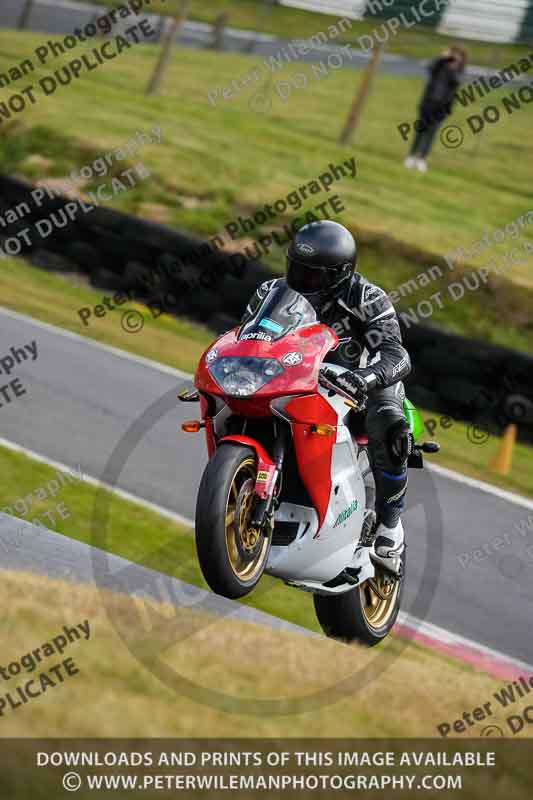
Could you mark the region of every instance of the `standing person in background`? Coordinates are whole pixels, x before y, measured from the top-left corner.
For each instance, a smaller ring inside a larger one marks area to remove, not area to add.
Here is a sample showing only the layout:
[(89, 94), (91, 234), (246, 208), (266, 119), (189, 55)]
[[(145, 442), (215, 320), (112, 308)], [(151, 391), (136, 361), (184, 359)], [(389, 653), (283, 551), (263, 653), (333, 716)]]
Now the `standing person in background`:
[(454, 46), (444, 52), (442, 56), (430, 64), (429, 69), (430, 76), (419, 106), (419, 119), (415, 124), (415, 137), (409, 154), (404, 163), (407, 168), (415, 167), (422, 172), (427, 172), (427, 164), (426, 159), (430, 151), (436, 133), (441, 123), (451, 112), (455, 94), (466, 65), (466, 53), (462, 48)]

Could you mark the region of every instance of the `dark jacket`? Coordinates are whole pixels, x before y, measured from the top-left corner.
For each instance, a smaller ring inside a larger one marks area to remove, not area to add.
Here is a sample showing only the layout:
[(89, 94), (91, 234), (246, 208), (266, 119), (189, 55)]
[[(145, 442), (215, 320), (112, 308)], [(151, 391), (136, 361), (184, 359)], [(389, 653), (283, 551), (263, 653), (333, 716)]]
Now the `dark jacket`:
[[(339, 337), (339, 346), (327, 356), (327, 363), (336, 363), (350, 370), (356, 370), (364, 378), (373, 374), (376, 379), (376, 389), (387, 387), (406, 377), (411, 369), (410, 357), (403, 346), (398, 320), (394, 307), (387, 294), (379, 287), (371, 283), (358, 273), (354, 273), (341, 297), (332, 300), (322, 306), (318, 313), (320, 320), (332, 328)], [(272, 287), (286, 282), (284, 277), (263, 283), (256, 291), (247, 307), (242, 324), (254, 314)]]
[(460, 84), (460, 72), (451, 66), (452, 59), (448, 57), (442, 57), (432, 62), (428, 68), (430, 76), (420, 103), (420, 108), (422, 115), (431, 113), (439, 110), (443, 115), (450, 114), (457, 89)]

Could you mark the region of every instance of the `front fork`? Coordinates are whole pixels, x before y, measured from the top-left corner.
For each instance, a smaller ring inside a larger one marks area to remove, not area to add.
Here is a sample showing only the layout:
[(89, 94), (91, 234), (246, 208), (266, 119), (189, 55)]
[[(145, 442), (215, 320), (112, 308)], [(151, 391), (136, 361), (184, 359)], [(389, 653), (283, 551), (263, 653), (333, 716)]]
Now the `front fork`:
[(256, 488), (256, 494), (259, 499), (254, 508), (251, 525), (262, 530), (266, 524), (272, 525), (274, 512), (276, 507), (276, 490), (281, 478), (286, 449), (287, 437), (286, 426), (282, 426), (274, 443), (273, 452), (273, 467), (263, 469), (259, 461)]
[[(268, 524), (272, 527), (276, 498), (276, 489), (281, 478), (286, 447), (288, 432), (285, 426), (281, 427), (274, 443), (272, 461), (263, 449), (263, 458), (261, 454), (262, 448), (256, 448), (258, 459), (258, 467), (255, 490), (258, 500), (252, 512), (251, 526), (261, 530)], [(189, 432), (198, 431), (201, 427), (205, 427), (208, 434), (208, 448), (210, 457), (216, 446), (214, 439), (211, 415), (206, 414), (202, 422), (196, 420), (183, 423), (182, 429)], [(184, 391), (178, 393), (178, 399), (182, 402), (197, 402), (200, 398), (199, 391)], [(226, 437), (238, 441), (241, 437)], [(253, 441), (245, 442), (253, 447)]]

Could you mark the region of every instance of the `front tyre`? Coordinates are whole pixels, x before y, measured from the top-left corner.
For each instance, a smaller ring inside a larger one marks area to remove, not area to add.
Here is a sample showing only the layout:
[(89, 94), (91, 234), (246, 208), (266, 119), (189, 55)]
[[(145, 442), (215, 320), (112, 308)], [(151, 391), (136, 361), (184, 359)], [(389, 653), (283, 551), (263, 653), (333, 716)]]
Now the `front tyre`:
[(318, 620), (324, 632), (327, 636), (347, 642), (357, 642), (369, 646), (373, 646), (381, 642), (389, 633), (396, 621), (400, 608), (405, 578), (406, 549), (402, 556), (402, 573), (399, 579), (392, 579), (386, 571), (376, 565), (376, 576), (366, 581), (360, 586), (339, 595), (314, 595), (314, 605)]
[(263, 573), (268, 559), (271, 538), (250, 525), (254, 502), (257, 465), (255, 453), (249, 447), (233, 444), (222, 444), (217, 450), (205, 469), (200, 485), (197, 499), (195, 528), (197, 553), (202, 573), (210, 588), (216, 593), (232, 599), (246, 595), (255, 587)]

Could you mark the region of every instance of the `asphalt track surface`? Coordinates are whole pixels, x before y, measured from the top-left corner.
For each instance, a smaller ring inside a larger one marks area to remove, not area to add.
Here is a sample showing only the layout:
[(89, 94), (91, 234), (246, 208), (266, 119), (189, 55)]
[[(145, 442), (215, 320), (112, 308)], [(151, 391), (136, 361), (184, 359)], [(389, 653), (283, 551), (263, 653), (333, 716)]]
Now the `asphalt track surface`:
[[(28, 28), (50, 34), (68, 34), (78, 27), (86, 25), (97, 16), (105, 14), (109, 9), (105, 4), (93, 5), (73, 0), (36, 0)], [(224, 51), (250, 54), (254, 62), (261, 63), (263, 59), (279, 54), (292, 40), (252, 31), (235, 29), (230, 26), (226, 30), (224, 41)], [(379, 66), (380, 71), (399, 76), (427, 78), (427, 62), (409, 58), (396, 54), (384, 52)], [(212, 26), (204, 23), (187, 21), (177, 44), (198, 48), (210, 47), (213, 39)], [(2, 0), (0, 11), (0, 27), (16, 28), (23, 5), (21, 0)], [(343, 53), (334, 43), (321, 46), (312, 48), (295, 63), (309, 63), (326, 61), (329, 56)], [(354, 47), (350, 58), (342, 58), (343, 68), (359, 69), (368, 65), (369, 53)], [(113, 29), (113, 33), (119, 33), (142, 18), (150, 18), (158, 31), (159, 17), (150, 13), (147, 5), (147, 12), (136, 18), (130, 17), (119, 22)], [(466, 71), (467, 78), (472, 79), (478, 76), (494, 74), (494, 70), (471, 64)], [(327, 25), (317, 22), (317, 33), (322, 30), (327, 33)], [(435, 57), (439, 54), (438, 39), (435, 46)], [(520, 85), (523, 81), (510, 81), (509, 85)], [(376, 20), (376, 28), (380, 29), (383, 20)], [(293, 39), (299, 38), (295, 30)], [(206, 87), (206, 102), (208, 90), (213, 87)], [(413, 119), (417, 115), (413, 108)]]
[[(95, 558), (101, 557), (107, 578), (97, 581), (98, 587), (170, 604), (179, 609), (198, 609), (206, 613), (258, 624), (274, 629), (316, 637), (314, 632), (263, 612), (230, 600), (114, 555), (110, 555), (75, 540), (0, 513), (0, 561), (2, 568), (18, 572), (31, 572), (51, 578), (84, 584), (93, 584), (94, 578)], [(40, 557), (36, 561), (37, 550)]]
[[(37, 341), (38, 359), (20, 364), (9, 376), (0, 375), (2, 385), (17, 376), (28, 393), (0, 408), (0, 436), (51, 459), (74, 467), (81, 465), (84, 474), (109, 482), (108, 460), (121, 441), (121, 453), (131, 449), (115, 486), (189, 519), (194, 517), (196, 492), (207, 457), (202, 436), (181, 433), (180, 421), (195, 416), (197, 406), (173, 403), (174, 393), (190, 381), (174, 370), (122, 354), (0, 308), (0, 358), (12, 348)], [(485, 492), (474, 485), (426, 470), (411, 472), (408, 507), (405, 518), (408, 541), (408, 576), (402, 609), (412, 615), (525, 662), (532, 663), (530, 625), (533, 606), (533, 562), (526, 552), (528, 541), (512, 527), (533, 515), (533, 503), (526, 501), (520, 505), (501, 494)], [(510, 543), (490, 557), (462, 568), (459, 555), (480, 547), (507, 533)], [(135, 444), (140, 420), (149, 422)], [(36, 539), (34, 556), (37, 565), (41, 553)], [(443, 521), (441, 538), (439, 515)], [(3, 498), (4, 505), (13, 498)]]

